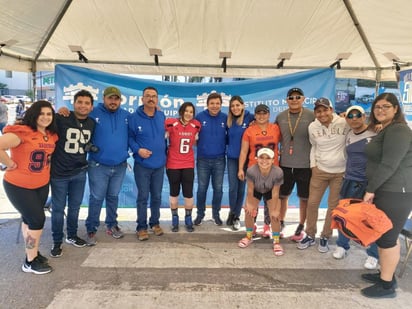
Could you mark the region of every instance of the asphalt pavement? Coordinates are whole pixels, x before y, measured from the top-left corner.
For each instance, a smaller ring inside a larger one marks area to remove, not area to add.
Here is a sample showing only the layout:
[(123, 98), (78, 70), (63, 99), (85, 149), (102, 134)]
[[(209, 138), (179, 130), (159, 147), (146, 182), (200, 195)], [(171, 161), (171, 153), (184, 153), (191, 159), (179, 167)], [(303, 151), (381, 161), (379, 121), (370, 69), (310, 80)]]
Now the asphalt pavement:
[[(257, 237), (249, 248), (241, 249), (237, 247), (238, 240), (244, 236), (244, 229), (235, 232), (224, 226), (216, 226), (211, 218), (211, 208), (207, 209), (205, 221), (192, 233), (187, 233), (182, 226), (178, 233), (171, 233), (170, 228), (171, 220), (170, 209), (161, 209), (161, 225), (166, 233), (162, 236), (150, 235), (149, 241), (139, 242), (134, 233), (136, 226), (136, 209), (119, 209), (119, 222), (126, 235), (121, 239), (115, 239), (105, 233), (103, 225), (97, 233), (98, 244), (92, 247), (76, 248), (67, 244), (63, 244), (63, 255), (59, 258), (49, 258), (52, 241), (50, 229), (50, 214), (48, 214), (39, 250), (48, 257), (54, 271), (45, 275), (34, 275), (21, 272), (21, 267), (24, 257), (23, 240), (17, 235), (20, 222), (18, 213), (9, 203), (1, 185), (0, 187), (0, 308), (100, 308), (267, 308), (275, 306), (282, 308), (409, 308), (412, 300), (412, 258), (403, 277), (398, 279), (397, 297), (393, 299), (371, 300), (360, 295), (360, 289), (369, 285), (361, 280), (360, 275), (367, 271), (362, 267), (366, 257), (364, 248), (353, 243), (349, 254), (344, 260), (336, 260), (331, 256), (335, 246), (335, 236), (331, 240), (329, 253), (319, 253), (316, 245), (304, 251), (296, 249), (296, 244), (286, 238), (281, 240), (286, 254), (281, 257), (274, 257), (269, 240)], [(285, 236), (291, 235), (297, 226), (298, 210), (290, 207), (287, 215)], [(81, 208), (78, 236), (85, 235), (84, 221), (87, 214), (87, 208)], [(325, 212), (321, 209), (318, 224), (320, 232)], [(222, 219), (226, 219), (228, 211), (225, 207), (221, 212)], [(258, 218), (258, 226), (263, 226), (262, 210)], [(105, 220), (103, 209), (101, 221)], [(181, 218), (185, 215), (180, 209)]]

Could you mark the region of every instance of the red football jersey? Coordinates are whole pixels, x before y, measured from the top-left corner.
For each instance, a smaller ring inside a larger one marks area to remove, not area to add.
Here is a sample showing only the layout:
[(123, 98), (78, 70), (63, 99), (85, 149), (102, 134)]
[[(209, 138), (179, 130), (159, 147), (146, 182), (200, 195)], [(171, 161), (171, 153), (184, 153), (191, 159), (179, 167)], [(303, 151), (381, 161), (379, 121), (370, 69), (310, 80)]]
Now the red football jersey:
[(166, 168), (175, 169), (194, 168), (195, 164), (193, 146), (195, 145), (201, 126), (200, 122), (193, 118), (186, 126), (182, 124), (179, 119), (169, 118), (165, 122), (165, 129), (168, 135), (169, 143), (167, 155), (167, 159)]

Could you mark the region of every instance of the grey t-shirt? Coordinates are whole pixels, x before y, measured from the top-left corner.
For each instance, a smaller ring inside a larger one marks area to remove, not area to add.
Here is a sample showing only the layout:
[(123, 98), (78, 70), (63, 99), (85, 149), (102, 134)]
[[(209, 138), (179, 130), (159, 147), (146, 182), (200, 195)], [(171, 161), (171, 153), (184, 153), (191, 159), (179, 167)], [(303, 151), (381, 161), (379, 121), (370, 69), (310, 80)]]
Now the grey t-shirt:
[(283, 184), (283, 173), (282, 169), (278, 167), (273, 165), (268, 175), (264, 176), (262, 175), (257, 164), (255, 164), (247, 169), (246, 178), (254, 183), (254, 190), (260, 193), (265, 193), (271, 191), (275, 185), (279, 185)]
[(291, 128), (293, 130), (299, 117), (299, 113), (290, 113), (290, 126), (289, 128), (288, 117), (289, 110), (286, 110), (278, 114), (275, 122), (279, 125), (282, 137), (280, 151), (280, 165), (284, 167), (297, 168), (310, 168), (310, 153), (311, 145), (309, 140), (308, 129), (309, 124), (313, 122), (315, 118), (313, 111), (303, 108), (302, 114), (294, 132), (293, 145), (293, 151), (290, 155), (291, 137)]

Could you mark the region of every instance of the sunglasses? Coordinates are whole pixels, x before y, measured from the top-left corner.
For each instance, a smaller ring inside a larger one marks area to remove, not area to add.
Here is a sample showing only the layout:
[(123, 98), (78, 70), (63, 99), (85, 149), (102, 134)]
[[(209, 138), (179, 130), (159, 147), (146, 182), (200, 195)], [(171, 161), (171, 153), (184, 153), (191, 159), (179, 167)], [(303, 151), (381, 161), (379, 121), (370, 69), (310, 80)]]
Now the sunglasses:
[(294, 95), (296, 96), (288, 96), (287, 99), (290, 100), (294, 100), (294, 99), (298, 100), (302, 98), (302, 96), (298, 95)]
[(358, 113), (354, 114), (350, 113), (352, 114), (348, 114), (347, 117), (349, 119), (358, 118), (362, 118), (363, 114), (362, 116), (362, 113)]

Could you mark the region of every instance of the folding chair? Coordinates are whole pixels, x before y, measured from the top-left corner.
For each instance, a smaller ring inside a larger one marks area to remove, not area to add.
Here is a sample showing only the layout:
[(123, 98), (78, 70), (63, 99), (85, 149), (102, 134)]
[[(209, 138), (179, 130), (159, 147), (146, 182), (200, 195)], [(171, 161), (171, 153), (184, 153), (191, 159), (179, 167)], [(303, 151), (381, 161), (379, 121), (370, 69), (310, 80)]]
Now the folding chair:
[[(46, 202), (44, 206), (44, 210), (49, 212), (50, 214), (52, 210), (51, 207), (51, 196), (49, 196), (46, 201)], [(16, 239), (16, 244), (20, 243), (19, 242), (21, 233), (22, 225), (23, 220), (21, 218), (18, 228)]]
[(411, 257), (412, 249), (412, 215), (406, 222), (400, 234), (402, 235), (405, 241), (406, 253), (406, 255), (403, 260), (399, 274), (400, 279), (402, 277), (406, 269), (408, 262), (410, 255)]

